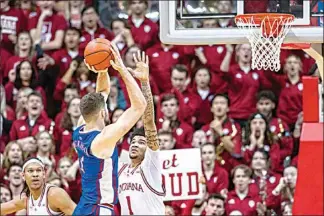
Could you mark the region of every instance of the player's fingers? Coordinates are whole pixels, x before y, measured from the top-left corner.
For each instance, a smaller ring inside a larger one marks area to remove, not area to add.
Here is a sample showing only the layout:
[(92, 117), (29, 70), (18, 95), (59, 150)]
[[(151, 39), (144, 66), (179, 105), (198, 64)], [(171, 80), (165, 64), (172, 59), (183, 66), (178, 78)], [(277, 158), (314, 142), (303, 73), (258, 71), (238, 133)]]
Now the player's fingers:
[(110, 63), (112, 67), (116, 70), (118, 70), (118, 67), (113, 60), (110, 60)]
[(119, 51), (115, 43), (111, 43), (111, 44), (116, 56), (120, 57)]
[(145, 53), (146, 52), (142, 51), (142, 62), (145, 62)]
[(140, 61), (142, 61), (141, 56), (141, 54), (139, 50), (137, 51), (137, 55), (138, 61), (142, 62)]
[(138, 63), (138, 59), (136, 57), (135, 53), (133, 53), (133, 58), (135, 63)]

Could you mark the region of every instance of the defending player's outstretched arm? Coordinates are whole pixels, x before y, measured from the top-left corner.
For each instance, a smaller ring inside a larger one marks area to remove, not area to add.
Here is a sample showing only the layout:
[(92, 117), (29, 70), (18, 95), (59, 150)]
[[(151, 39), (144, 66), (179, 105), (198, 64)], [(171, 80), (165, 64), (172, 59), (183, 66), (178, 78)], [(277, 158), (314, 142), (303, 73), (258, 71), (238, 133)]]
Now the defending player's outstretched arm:
[(133, 74), (134, 78), (135, 77), (141, 81), (142, 91), (147, 103), (147, 106), (144, 113), (143, 118), (144, 125), (145, 135), (147, 139), (147, 144), (150, 149), (154, 150), (154, 151), (159, 149), (159, 144), (157, 135), (157, 131), (154, 119), (154, 104), (149, 81), (149, 63), (148, 56), (144, 54), (146, 53), (142, 51), (142, 57), (140, 51), (138, 51), (137, 56), (133, 56), (136, 63), (136, 68), (137, 69), (133, 70), (130, 68), (127, 69)]
[(122, 59), (119, 53), (118, 49), (115, 44), (111, 43), (113, 48), (111, 50), (114, 56), (114, 61), (111, 61), (111, 65), (112, 65), (114, 69), (118, 70), (122, 78), (126, 85), (127, 90), (131, 103), (131, 107), (126, 110), (119, 118), (114, 124), (109, 125), (105, 127), (102, 131), (94, 140), (91, 146), (91, 151), (96, 157), (105, 159), (111, 157), (114, 150), (116, 144), (136, 123), (143, 114), (146, 107), (146, 102), (144, 97), (138, 85), (123, 63)]

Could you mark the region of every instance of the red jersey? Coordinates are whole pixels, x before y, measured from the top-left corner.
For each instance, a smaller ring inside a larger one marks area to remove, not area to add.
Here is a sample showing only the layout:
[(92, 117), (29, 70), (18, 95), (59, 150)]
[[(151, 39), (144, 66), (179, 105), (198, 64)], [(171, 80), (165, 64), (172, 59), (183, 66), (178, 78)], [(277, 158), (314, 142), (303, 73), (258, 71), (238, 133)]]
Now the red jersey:
[(14, 45), (10, 39), (9, 40), (9, 35), (13, 35), (18, 36), (19, 33), (27, 30), (27, 20), (22, 10), (17, 8), (10, 8), (9, 10), (4, 12), (0, 10), (1, 26), (2, 27), (1, 32), (2, 39), (1, 44), (1, 46), (11, 53), (14, 54)]
[(232, 191), (228, 193), (228, 196), (226, 200), (225, 206), (226, 214), (229, 215), (234, 211), (238, 211), (243, 215), (247, 215), (251, 216), (254, 215), (256, 216), (257, 215), (256, 206), (257, 208), (257, 203), (261, 201), (259, 197), (255, 195), (253, 195), (249, 190), (249, 192), (246, 197), (245, 197), (242, 199), (241, 200), (235, 191)]
[(136, 44), (140, 46), (142, 50), (145, 50), (150, 47), (157, 43), (159, 30), (158, 25), (149, 19), (148, 18), (144, 18), (143, 22), (138, 26), (135, 25), (132, 19), (131, 15), (128, 20), (128, 23), (131, 29), (131, 33)]
[(227, 189), (229, 185), (229, 179), (227, 171), (223, 168), (218, 165), (215, 160), (215, 163), (213, 173), (209, 178), (206, 176), (203, 165), (202, 168), (202, 170), (204, 177), (206, 181), (207, 191), (210, 194), (217, 193), (219, 194), (223, 189)]
[(62, 49), (55, 51), (52, 55), (53, 60), (54, 58), (55, 64), (59, 66), (59, 74), (57, 78), (58, 79), (62, 77), (66, 72), (68, 70), (71, 63), (74, 57), (75, 58), (77, 56), (82, 54), (83, 56), (83, 53), (78, 52), (76, 56), (72, 56), (72, 55), (66, 48), (62, 48)]

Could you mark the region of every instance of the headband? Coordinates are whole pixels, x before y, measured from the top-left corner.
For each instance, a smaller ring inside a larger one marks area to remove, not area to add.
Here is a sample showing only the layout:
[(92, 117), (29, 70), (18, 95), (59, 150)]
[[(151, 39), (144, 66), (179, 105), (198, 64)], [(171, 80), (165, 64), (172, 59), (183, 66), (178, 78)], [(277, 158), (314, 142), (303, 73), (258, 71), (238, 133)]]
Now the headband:
[(42, 167), (44, 170), (44, 164), (40, 161), (37, 159), (34, 158), (29, 160), (23, 165), (22, 170), (24, 171), (27, 166), (32, 163), (36, 163)]

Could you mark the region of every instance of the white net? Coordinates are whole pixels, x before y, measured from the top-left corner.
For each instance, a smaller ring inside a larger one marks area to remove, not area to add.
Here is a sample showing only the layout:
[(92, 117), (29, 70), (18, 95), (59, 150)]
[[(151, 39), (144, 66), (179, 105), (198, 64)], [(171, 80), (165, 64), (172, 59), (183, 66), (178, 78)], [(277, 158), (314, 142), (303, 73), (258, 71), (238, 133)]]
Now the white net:
[(235, 20), (236, 24), (240, 29), (244, 29), (247, 33), (246, 37), (247, 37), (251, 45), (252, 49), (252, 68), (260, 70), (262, 69), (266, 70), (269, 69), (273, 71), (278, 71), (280, 68), (280, 49), (284, 39), (288, 32), (295, 17), (291, 16), (286, 17), (284, 16), (276, 16), (275, 18), (267, 16), (261, 19), (261, 25), (259, 22), (255, 22), (255, 19), (260, 19), (260, 17), (255, 18), (252, 14), (251, 16), (237, 16)]

